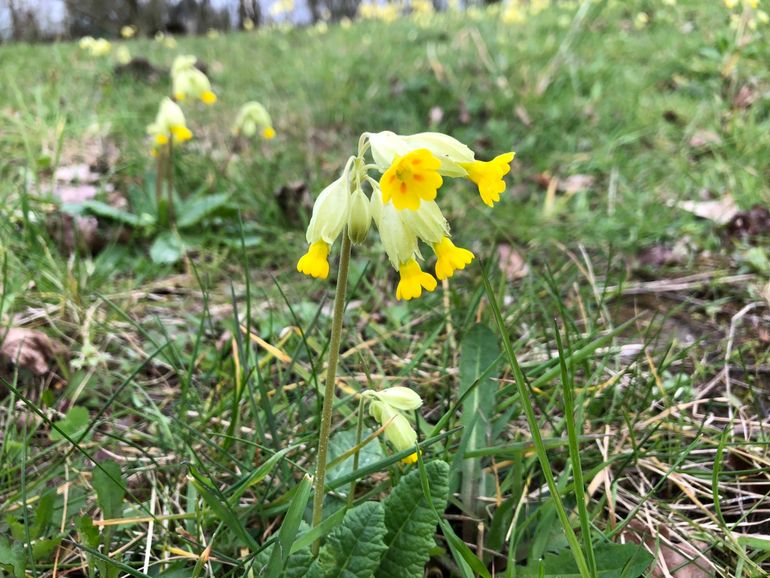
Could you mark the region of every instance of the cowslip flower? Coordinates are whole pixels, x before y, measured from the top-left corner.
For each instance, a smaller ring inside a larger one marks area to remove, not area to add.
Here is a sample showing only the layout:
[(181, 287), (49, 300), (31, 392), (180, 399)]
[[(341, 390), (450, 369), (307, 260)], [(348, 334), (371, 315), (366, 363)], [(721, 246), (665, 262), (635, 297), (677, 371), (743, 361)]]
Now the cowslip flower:
[[(395, 386), (379, 391), (366, 390), (362, 395), (369, 403), (369, 413), (380, 425), (385, 427), (384, 432), (386, 439), (399, 452), (414, 448), (417, 442), (417, 433), (402, 412), (417, 410), (422, 404), (422, 400), (418, 394), (411, 389), (401, 386)], [(408, 464), (416, 462), (418, 458), (417, 452), (413, 452), (401, 461)]]
[(193, 135), (189, 128), (187, 127), (184, 115), (180, 107), (169, 98), (165, 98), (161, 102), (155, 121), (147, 126), (147, 132), (153, 139), (154, 143), (153, 150), (153, 154), (157, 154), (157, 148), (166, 145), (170, 142), (177, 144), (183, 143), (191, 139)]
[(172, 83), (172, 92), (175, 99), (180, 102), (184, 100), (189, 96), (193, 98), (197, 98), (206, 104), (214, 104), (217, 100), (216, 94), (212, 91), (210, 82), (207, 76), (199, 69), (195, 67), (196, 57), (188, 55), (180, 55), (173, 62), (171, 71)]
[[(399, 199), (393, 201), (397, 208), (416, 208), (422, 199), (431, 200), (436, 197), (431, 190), (426, 190), (425, 182), (430, 181), (431, 185), (438, 182), (435, 175), (456, 178), (467, 178), (477, 185), (482, 201), (492, 207), (505, 189), (504, 176), (510, 172), (510, 164), (516, 153), (510, 152), (498, 156), (491, 161), (480, 161), (475, 158), (475, 153), (468, 147), (450, 136), (439, 133), (420, 133), (412, 135), (400, 136), (389, 131), (369, 135), (374, 161), (383, 172), (380, 184), (384, 191), (388, 190), (391, 195), (398, 193)], [(427, 172), (421, 165), (430, 167)], [(424, 177), (418, 180), (415, 176)]]
[(270, 115), (262, 104), (256, 101), (250, 101), (243, 105), (240, 110), (233, 125), (232, 130), (233, 134), (238, 135), (242, 134), (247, 137), (252, 137), (259, 132), (262, 137), (268, 140), (273, 139), (276, 135)]
[(349, 162), (342, 176), (324, 189), (318, 197), (314, 205), (310, 222), (305, 236), (309, 245), (307, 253), (298, 260), (297, 270), (311, 277), (324, 279), (328, 277), (329, 269), (328, 257), (330, 247), (342, 231), (347, 222), (349, 214), (350, 194), (348, 187), (349, 169)]
[(127, 39), (133, 38), (137, 34), (137, 30), (136, 26), (132, 25), (124, 25), (120, 31), (122, 38)]
[[(327, 278), (329, 270), (328, 258), (331, 246), (348, 223), (348, 237), (356, 244), (364, 241), (371, 223), (375, 224), (386, 255), (399, 276), (395, 297), (400, 300), (414, 299), (437, 288), (437, 281), (451, 278), (455, 271), (463, 269), (475, 259), (472, 252), (456, 245), (451, 239), (450, 227), (435, 199), (446, 178), (466, 178), (475, 184), (484, 203), (492, 207), (505, 189), (504, 177), (509, 171), (514, 152), (505, 153), (490, 161), (477, 160), (473, 151), (458, 140), (440, 133), (422, 133), (401, 136), (391, 132), (363, 133), (359, 146), (359, 155), (350, 158), (341, 177), (321, 193), (315, 205), (307, 234), (309, 248), (298, 264), (299, 271), (317, 278)], [(430, 246), (436, 256), (435, 277), (422, 269), (420, 243)], [(369, 210), (364, 209), (364, 184), (370, 189)], [(378, 180), (368, 174), (373, 168), (381, 173)], [(374, 163), (368, 163), (364, 158), (370, 152)]]
[(90, 36), (87, 36), (80, 39), (79, 44), (80, 48), (88, 52), (91, 56), (96, 57), (104, 56), (110, 53), (112, 47), (110, 42), (103, 38), (96, 39)]

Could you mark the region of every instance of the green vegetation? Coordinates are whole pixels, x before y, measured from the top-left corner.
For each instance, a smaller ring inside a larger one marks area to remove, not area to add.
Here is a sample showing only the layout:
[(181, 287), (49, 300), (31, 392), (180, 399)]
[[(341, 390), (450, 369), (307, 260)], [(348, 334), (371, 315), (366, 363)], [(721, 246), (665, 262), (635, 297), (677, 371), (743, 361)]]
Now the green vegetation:
[[(147, 38), (117, 43), (149, 61), (116, 68), (110, 57), (93, 58), (71, 43), (0, 46), (0, 271), (0, 317), (5, 333), (0, 401), (0, 576), (261, 576), (369, 576), (422, 575), (422, 567), (447, 576), (580, 576), (574, 556), (603, 576), (638, 576), (690, 566), (707, 576), (762, 576), (769, 570), (767, 392), (770, 369), (770, 215), (770, 79), (767, 28), (731, 29), (730, 11), (719, 1), (558, 2), (520, 23), (504, 22), (499, 9), (407, 17), (388, 23), (378, 21), (181, 39), (174, 50)], [(408, 133), (435, 129), (468, 143), (483, 160), (512, 149), (517, 152), (502, 203), (489, 210), (467, 182), (449, 181), (438, 193), (458, 244), (472, 249), (478, 259), (435, 292), (409, 302), (395, 301), (396, 276), (375, 239), (353, 248), (331, 439), (323, 524), (308, 527), (334, 285), (296, 272), (314, 196), (340, 174), (362, 131)], [(218, 103), (184, 103), (193, 139), (175, 153), (173, 172), (179, 228), (173, 231), (155, 213), (155, 170), (146, 129), (169, 90), (168, 70), (176, 54), (195, 54), (206, 65)], [(420, 463), (407, 466), (384, 440), (374, 419), (359, 411), (359, 391), (403, 384), (418, 392), (425, 404), (414, 413), (421, 450)], [(242, 103), (263, 102), (278, 133), (274, 140), (234, 138), (230, 128)], [(93, 185), (98, 189), (90, 207), (81, 204)], [(310, 554), (317, 539), (324, 538), (317, 560)], [(353, 458), (356, 439), (370, 440)], [(534, 440), (527, 417), (539, 423)]]

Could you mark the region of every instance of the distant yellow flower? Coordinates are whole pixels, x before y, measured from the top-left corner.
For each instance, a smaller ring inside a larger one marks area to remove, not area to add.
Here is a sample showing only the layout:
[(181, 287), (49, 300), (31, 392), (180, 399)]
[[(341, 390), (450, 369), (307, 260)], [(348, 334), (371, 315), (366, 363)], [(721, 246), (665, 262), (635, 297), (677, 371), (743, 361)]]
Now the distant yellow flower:
[(405, 209), (418, 209), (421, 200), (434, 200), (438, 189), (443, 185), (443, 179), (438, 172), (441, 162), (428, 149), (417, 149), (401, 157), (395, 157), (389, 169), (381, 176), (380, 183), (383, 194), (383, 202), (388, 203), (392, 200), (395, 207), (400, 210)]
[(104, 56), (110, 53), (112, 47), (110, 42), (102, 37), (97, 39), (87, 36), (80, 39), (79, 44), (80, 48), (88, 52), (91, 56), (96, 57)]
[(161, 103), (155, 121), (147, 127), (147, 133), (153, 137), (155, 147), (152, 149), (157, 152), (157, 147), (164, 146), (171, 142), (178, 144), (184, 143), (192, 138), (192, 133), (188, 127), (183, 113), (180, 107), (174, 102), (166, 97)]
[(510, 164), (516, 153), (510, 152), (502, 154), (487, 162), (481, 161), (475, 161), (468, 163), (461, 163), (468, 173), (468, 178), (476, 184), (483, 202), (487, 205), (491, 207), (500, 200), (500, 195), (506, 188), (503, 177), (510, 172)]
[(233, 125), (232, 130), (233, 134), (237, 135), (242, 134), (248, 137), (252, 137), (257, 134), (258, 129), (263, 138), (267, 140), (273, 139), (276, 135), (270, 115), (262, 104), (256, 101), (251, 101), (243, 105), (240, 110)]
[(448, 237), (444, 237), (441, 241), (433, 245), (437, 258), (436, 268), (435, 266), (436, 276), (439, 280), (449, 279), (453, 275), (455, 270), (460, 270), (464, 269), (466, 265), (470, 264), (474, 258), (473, 253), (467, 249), (456, 247)]
[(131, 54), (129, 49), (125, 46), (119, 46), (116, 51), (116, 59), (120, 65), (127, 65), (131, 60)]
[(255, 27), (255, 23), (252, 19), (247, 17), (248, 18), (245, 18), (243, 22), (243, 26), (244, 30), (248, 31), (252, 31)]
[(121, 29), (120, 33), (124, 39), (128, 39), (132, 38), (136, 35), (137, 31), (136, 27), (132, 25), (124, 25)]
[(181, 69), (177, 74), (172, 77), (172, 90), (174, 97), (177, 101), (184, 101), (188, 96), (199, 99), (205, 104), (210, 105), (216, 103), (217, 99), (216, 94), (212, 91), (210, 82), (205, 73), (194, 67)]

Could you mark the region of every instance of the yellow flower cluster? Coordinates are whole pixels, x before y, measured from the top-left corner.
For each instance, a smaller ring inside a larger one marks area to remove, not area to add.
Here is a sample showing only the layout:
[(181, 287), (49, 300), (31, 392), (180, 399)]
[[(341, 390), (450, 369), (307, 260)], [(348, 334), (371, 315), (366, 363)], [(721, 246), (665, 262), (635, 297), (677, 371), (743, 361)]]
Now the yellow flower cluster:
[(767, 25), (770, 21), (770, 15), (764, 10), (760, 9), (760, 0), (723, 0), (726, 8), (731, 11), (730, 18), (730, 27), (736, 30), (743, 30), (748, 29), (754, 31), (761, 25)]
[[(329, 273), (328, 258), (331, 246), (346, 227), (351, 241), (357, 244), (363, 242), (373, 221), (376, 226), (386, 254), (400, 278), (396, 291), (397, 300), (408, 300), (421, 296), (423, 290), (432, 291), (437, 287), (437, 281), (451, 278), (455, 271), (464, 269), (475, 258), (471, 251), (457, 246), (450, 240), (449, 225), (435, 200), (446, 178), (465, 178), (476, 184), (482, 201), (491, 208), (506, 188), (504, 177), (509, 171), (515, 153), (509, 152), (488, 161), (477, 160), (473, 151), (461, 142), (445, 134), (432, 132), (409, 135), (399, 135), (387, 131), (378, 133), (364, 133), (360, 140), (358, 156), (350, 157), (341, 176), (321, 192), (316, 201), (306, 235), (309, 249), (299, 260), (296, 268), (302, 273), (317, 278), (326, 278)], [(427, 244), (436, 255), (435, 276), (423, 271), (418, 262), (421, 257), (419, 242)], [(371, 178), (368, 170), (377, 170), (381, 175), (379, 179)], [(370, 151), (373, 162), (367, 164), (366, 155)], [(369, 198), (364, 191), (364, 185), (370, 190)]]
[[(186, 101), (188, 97), (199, 99), (206, 104), (214, 104), (217, 100), (216, 94), (212, 91), (210, 81), (202, 71), (196, 67), (197, 57), (190, 55), (180, 55), (175, 58), (171, 67), (172, 92), (174, 99), (166, 98), (162, 101), (155, 121), (147, 127), (147, 132), (153, 139), (152, 155), (156, 157), (161, 147), (171, 144), (181, 144), (192, 138), (192, 132), (187, 126), (184, 114), (178, 103)], [(271, 117), (263, 105), (255, 101), (251, 101), (242, 106), (232, 127), (233, 135), (252, 137), (259, 131), (262, 137), (269, 140), (275, 137), (276, 133), (272, 125)]]
[(93, 57), (99, 57), (107, 55), (111, 52), (112, 46), (108, 40), (101, 38), (96, 39), (90, 36), (87, 36), (80, 39), (79, 43), (79, 47), (89, 53)]
[(197, 57), (189, 55), (180, 55), (175, 58), (171, 69), (172, 87), (172, 92), (175, 99), (180, 102), (186, 99), (188, 96), (199, 99), (204, 103), (208, 105), (214, 104), (217, 100), (216, 94), (212, 91), (210, 82), (206, 74), (196, 67)]

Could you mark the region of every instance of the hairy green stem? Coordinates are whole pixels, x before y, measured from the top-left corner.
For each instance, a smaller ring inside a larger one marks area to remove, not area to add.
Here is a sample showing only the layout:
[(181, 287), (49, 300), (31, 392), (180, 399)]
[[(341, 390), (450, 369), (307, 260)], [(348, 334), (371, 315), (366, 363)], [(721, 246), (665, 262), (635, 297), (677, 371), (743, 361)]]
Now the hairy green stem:
[[(359, 404), (357, 420), (355, 444), (355, 452), (353, 456), (353, 466), (352, 471), (357, 472), (359, 465), (360, 449), (362, 435), (363, 431), (364, 413), (365, 399), (363, 395), (359, 398)], [(348, 506), (352, 507), (355, 497), (356, 481), (355, 479), (351, 482), (348, 499)]]
[[(329, 439), (331, 426), (332, 412), (335, 395), (335, 385), (341, 338), (351, 247), (351, 242), (346, 230), (342, 232), (342, 241), (335, 298), (324, 395), (318, 446), (312, 523), (314, 528), (321, 522), (323, 514), (323, 503)], [(317, 553), (320, 546), (320, 541), (316, 541), (313, 545), (313, 554)]]
[(168, 222), (169, 226), (173, 226), (175, 219), (174, 207), (173, 190), (174, 183), (173, 144), (173, 137), (170, 138), (168, 143), (167, 174), (166, 176), (167, 180), (168, 216)]

